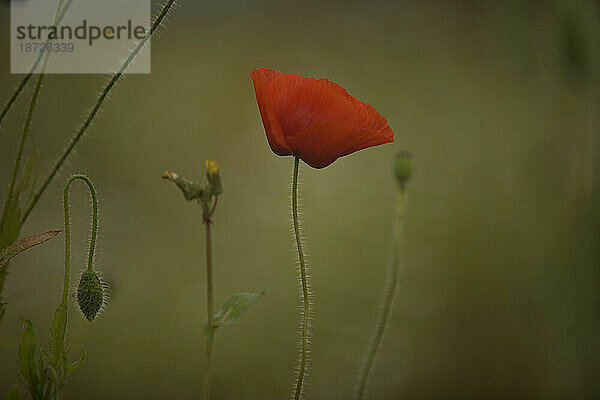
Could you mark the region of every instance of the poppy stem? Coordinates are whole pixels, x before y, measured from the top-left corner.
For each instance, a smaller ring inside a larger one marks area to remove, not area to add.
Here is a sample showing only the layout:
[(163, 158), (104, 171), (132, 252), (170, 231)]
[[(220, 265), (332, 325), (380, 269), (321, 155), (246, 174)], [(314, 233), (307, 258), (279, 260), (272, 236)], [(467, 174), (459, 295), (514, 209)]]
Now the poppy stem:
[(206, 263), (207, 307), (207, 326), (205, 346), (205, 364), (203, 384), (203, 393), (202, 400), (208, 400), (210, 397), (210, 390), (212, 367), (212, 357), (214, 346), (214, 339), (216, 327), (214, 323), (213, 283), (212, 253), (211, 236), (211, 231), (210, 227), (212, 222), (211, 216), (216, 206), (216, 198), (212, 208), (209, 208), (208, 201), (203, 201), (203, 223), (205, 226), (205, 241)]
[(68, 291), (70, 276), (70, 224), (69, 201), (69, 193), (71, 184), (76, 180), (81, 180), (85, 182), (89, 189), (92, 200), (92, 224), (90, 240), (90, 246), (88, 256), (88, 270), (92, 269), (96, 244), (98, 221), (98, 204), (96, 191), (91, 180), (86, 175), (72, 175), (67, 181), (64, 188), (63, 200), (64, 214), (65, 249), (65, 262), (63, 291), (61, 307), (66, 310), (68, 297)]
[(394, 298), (398, 285), (400, 270), (401, 236), (407, 198), (406, 189), (403, 184), (400, 188), (400, 192), (397, 206), (392, 245), (392, 257), (385, 286), (383, 297), (383, 304), (380, 315), (375, 327), (373, 338), (369, 346), (365, 360), (359, 376), (359, 382), (356, 395), (356, 400), (363, 400), (366, 396), (366, 388), (371, 370), (380, 347), (385, 330), (391, 315)]
[(296, 386), (294, 392), (294, 400), (299, 400), (302, 396), (303, 383), (308, 366), (309, 338), (310, 334), (309, 331), (311, 307), (310, 303), (309, 280), (306, 263), (300, 232), (298, 213), (298, 182), (299, 156), (294, 156), (294, 167), (292, 189), (292, 215), (296, 245), (298, 253), (300, 278), (302, 292), (303, 306), (302, 310), (300, 314), (301, 324), (300, 351)]

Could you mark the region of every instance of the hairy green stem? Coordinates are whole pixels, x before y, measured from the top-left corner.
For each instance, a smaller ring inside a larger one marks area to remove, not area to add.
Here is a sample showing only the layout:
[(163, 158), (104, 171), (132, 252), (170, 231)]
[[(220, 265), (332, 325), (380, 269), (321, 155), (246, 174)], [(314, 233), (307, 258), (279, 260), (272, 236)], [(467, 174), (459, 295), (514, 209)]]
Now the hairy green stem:
[[(13, 198), (17, 177), (21, 167), (25, 144), (29, 134), (32, 120), (45, 75), (44, 74), (50, 53), (47, 52), (43, 62), (42, 71), (38, 78), (31, 98), (19, 144), (15, 158), (11, 179), (3, 210), (0, 219), (0, 227), (4, 225), (5, 221), (9, 216), (8, 211), (12, 202), (18, 200)], [(8, 263), (0, 268), (0, 321), (5, 310), (4, 304), (1, 302), (4, 285), (8, 272)], [(59, 0), (55, 16), (55, 25), (58, 18), (63, 0)], [(0, 123), (2, 117), (0, 115)]]
[(203, 202), (203, 223), (205, 226), (205, 241), (206, 263), (206, 281), (207, 327), (207, 331), (205, 345), (205, 364), (203, 384), (203, 393), (202, 400), (208, 400), (210, 397), (210, 392), (212, 368), (212, 356), (214, 348), (215, 331), (216, 327), (214, 323), (213, 281), (212, 249), (211, 238), (211, 232), (210, 228), (212, 221), (211, 216), (216, 206), (216, 197), (212, 208), (208, 206), (208, 202)]
[[(38, 77), (30, 102), (17, 152), (5, 204), (2, 215), (0, 220), (2, 224), (7, 216), (8, 209), (14, 192), (17, 177), (19, 172), (25, 145), (29, 132), (38, 97), (42, 86), (49, 57), (49, 52), (39, 54), (36, 64), (36, 67), (42, 57), (44, 57), (41, 73)], [(64, 7), (63, 13), (61, 11), (63, 0), (59, 0), (55, 14), (53, 25), (56, 26), (58, 20), (64, 13), (69, 6), (72, 0)], [(3, 113), (0, 117), (0, 122), (5, 114), (3, 109)], [(9, 110), (5, 107), (6, 111)]]
[(368, 348), (367, 354), (362, 368), (359, 375), (359, 381), (356, 396), (356, 400), (363, 400), (366, 396), (366, 388), (370, 374), (380, 347), (384, 333), (392, 312), (394, 298), (398, 285), (400, 270), (401, 236), (407, 197), (405, 187), (401, 187), (397, 207), (394, 229), (392, 247), (392, 255), (383, 296), (383, 303), (381, 311), (375, 327), (373, 338)]
[[(20, 141), (18, 146), (11, 178), (2, 216), (2, 222), (6, 218), (9, 206), (9, 204), (12, 200), (18, 174), (20, 170), (20, 166), (22, 161), (25, 144), (29, 134), (34, 112), (44, 79), (44, 74), (39, 74), (28, 109)], [(48, 58), (44, 58), (44, 68), (48, 59)]]
[(107, 96), (133, 60), (141, 50), (160, 25), (175, 1), (176, 0), (168, 0), (164, 5), (162, 9), (151, 25), (150, 29), (140, 41), (124, 61), (117, 72), (113, 76), (104, 88), (98, 98), (94, 106), (75, 135), (71, 139), (69, 143), (62, 154), (55, 163), (49, 174), (35, 194), (32, 201), (29, 205), (24, 214), (21, 221), (21, 226), (23, 224), (48, 186), (76, 145), (87, 130)]
[[(31, 77), (34, 73), (42, 59), (44, 56), (47, 60), (49, 53), (40, 52), (38, 56), (30, 68), (29, 72), (25, 75), (5, 105), (0, 113), (0, 125), (3, 120), (8, 112), (14, 104), (19, 96)], [(61, 7), (63, 0), (59, 0), (57, 10), (55, 17), (53, 26), (57, 26), (63, 18), (66, 12), (70, 5), (73, 0), (68, 0), (64, 7), (63, 7), (61, 11)], [(52, 41), (52, 39), (46, 39), (45, 46)]]
[(64, 188), (63, 202), (64, 212), (65, 249), (65, 270), (62, 300), (61, 307), (66, 308), (67, 304), (70, 275), (70, 225), (69, 202), (69, 192), (71, 184), (76, 180), (82, 180), (87, 184), (92, 198), (92, 223), (89, 252), (88, 257), (88, 270), (92, 269), (95, 248), (96, 244), (98, 220), (98, 207), (97, 194), (92, 182), (86, 175), (72, 175), (67, 181)]
[(299, 362), (296, 385), (294, 391), (294, 400), (299, 400), (302, 396), (302, 391), (306, 373), (308, 366), (309, 338), (310, 309), (309, 278), (307, 271), (306, 262), (300, 234), (298, 211), (298, 184), (299, 156), (294, 156), (294, 165), (292, 187), (292, 213), (295, 241), (298, 253), (300, 278), (302, 290), (303, 306), (301, 314), (301, 329)]

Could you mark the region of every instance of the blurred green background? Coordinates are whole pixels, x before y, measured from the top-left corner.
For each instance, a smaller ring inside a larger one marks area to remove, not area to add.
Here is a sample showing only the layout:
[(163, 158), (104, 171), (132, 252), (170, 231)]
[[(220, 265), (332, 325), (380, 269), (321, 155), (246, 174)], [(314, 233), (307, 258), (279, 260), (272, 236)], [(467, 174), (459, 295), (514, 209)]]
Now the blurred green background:
[[(218, 207), (214, 231), (217, 304), (233, 292), (267, 290), (266, 296), (236, 326), (221, 329), (217, 334), (213, 399), (283, 399), (291, 391), (295, 361), (298, 293), (289, 209), (292, 159), (276, 157), (267, 145), (248, 72), (260, 66), (335, 80), (355, 96), (379, 109), (396, 132), (396, 143), (366, 150), (341, 159), (322, 171), (301, 166), (304, 230), (312, 267), (315, 318), (311, 375), (306, 394), (307, 399), (348, 399), (352, 395), (358, 369), (372, 329), (386, 271), (396, 189), (390, 166), (395, 152), (406, 149), (415, 154), (415, 175), (410, 185), (406, 237), (406, 262), (393, 316), (370, 386), (371, 399), (590, 399), (600, 397), (600, 179), (598, 175), (600, 142), (600, 3), (596, 1), (480, 1), (476, 2), (414, 1), (181, 1), (151, 46), (152, 74), (124, 78), (23, 229), (24, 235), (62, 226), (61, 192), (66, 176), (83, 172), (95, 179), (101, 204), (101, 233), (97, 267), (111, 279), (114, 293), (108, 312), (92, 327), (72, 309), (68, 338), (74, 358), (84, 343), (89, 357), (65, 389), (64, 399), (197, 399), (200, 394), (204, 308), (203, 241), (200, 209), (159, 177), (166, 168), (191, 178), (201, 178), (206, 157), (220, 162), (225, 190)], [(15, 383), (20, 314), (32, 319), (43, 344), (52, 312), (59, 302), (63, 257), (61, 236), (13, 261), (6, 289), (9, 308), (0, 329), (0, 397)], [(100, 75), (54, 75), (47, 78), (26, 152), (40, 151), (42, 176), (63, 148), (108, 78)], [(22, 97), (0, 130), (0, 187), (6, 189), (29, 95)], [(73, 191), (74, 268), (83, 267), (89, 216), (87, 194), (79, 187)], [(9, 75), (9, 5), (0, 2), (0, 92), (3, 104), (22, 76)]]

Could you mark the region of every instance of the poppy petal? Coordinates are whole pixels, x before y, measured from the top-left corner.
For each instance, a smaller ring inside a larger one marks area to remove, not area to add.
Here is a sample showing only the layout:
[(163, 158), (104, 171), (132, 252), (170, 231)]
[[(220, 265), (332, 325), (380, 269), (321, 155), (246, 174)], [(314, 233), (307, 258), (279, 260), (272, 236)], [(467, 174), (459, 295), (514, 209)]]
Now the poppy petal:
[(264, 68), (252, 72), (262, 118), (269, 143), (276, 154), (282, 155), (297, 154), (308, 164), (316, 168), (322, 168), (330, 164), (340, 157), (365, 148), (393, 141), (393, 132), (385, 119), (371, 106), (361, 102), (347, 93), (345, 89), (329, 80), (309, 78), (294, 74), (287, 74)]
[(269, 82), (283, 73), (267, 68), (260, 68), (251, 72), (251, 76), (253, 81), (256, 97), (264, 127), (268, 142), (273, 152), (282, 156), (293, 154), (292, 150), (288, 145), (278, 120), (275, 116), (272, 110), (273, 106), (273, 102), (266, 94)]

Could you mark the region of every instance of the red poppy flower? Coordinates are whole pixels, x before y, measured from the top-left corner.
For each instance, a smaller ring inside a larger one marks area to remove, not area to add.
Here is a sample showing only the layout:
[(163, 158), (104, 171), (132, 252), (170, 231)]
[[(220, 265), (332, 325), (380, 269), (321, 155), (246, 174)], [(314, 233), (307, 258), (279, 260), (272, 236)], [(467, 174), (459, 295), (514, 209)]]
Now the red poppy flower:
[(371, 106), (356, 99), (340, 86), (326, 79), (316, 79), (293, 74), (286, 74), (267, 68), (260, 68), (251, 72), (262, 120), (270, 147), (277, 155), (296, 155), (314, 168), (326, 167), (338, 158), (368, 147), (379, 145), (393, 141), (393, 132), (386, 120)]

